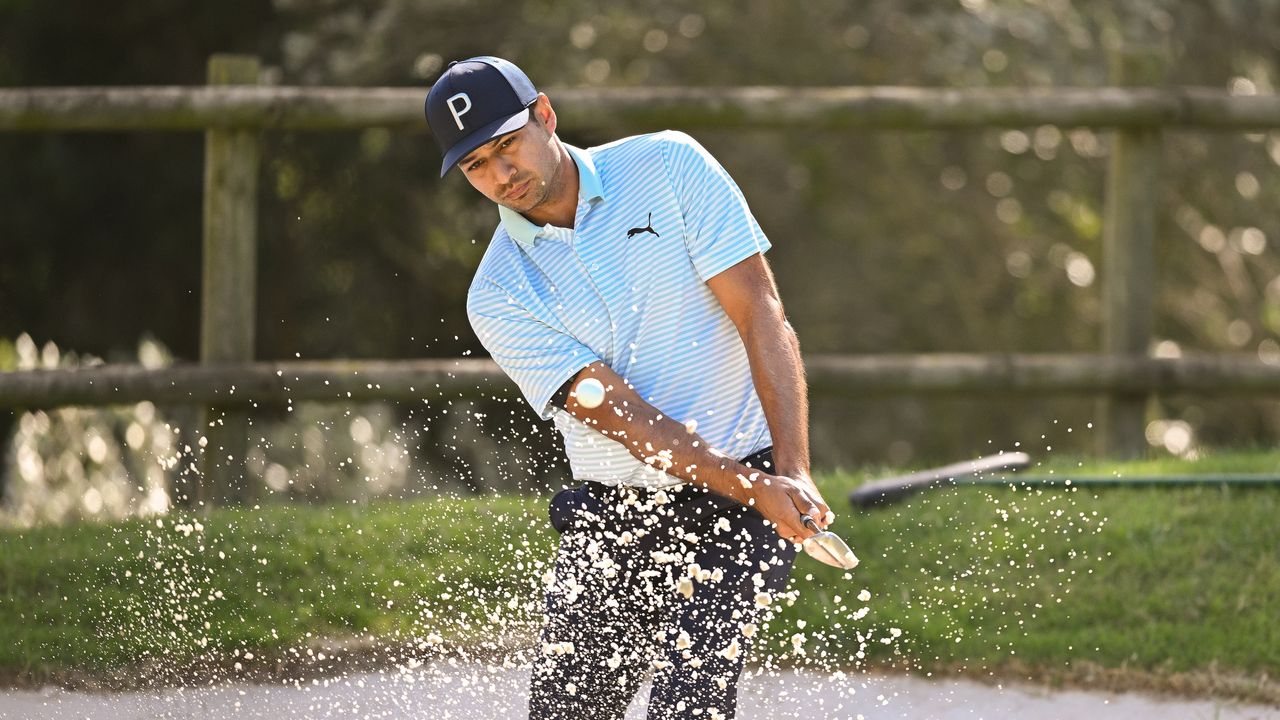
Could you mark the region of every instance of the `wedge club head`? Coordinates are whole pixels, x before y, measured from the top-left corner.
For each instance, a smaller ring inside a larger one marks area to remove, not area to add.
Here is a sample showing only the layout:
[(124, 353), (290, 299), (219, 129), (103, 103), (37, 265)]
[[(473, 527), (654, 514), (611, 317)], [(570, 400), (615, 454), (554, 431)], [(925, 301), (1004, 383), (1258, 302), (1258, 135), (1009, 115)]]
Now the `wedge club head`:
[(810, 516), (804, 514), (802, 518), (805, 525), (814, 530), (817, 534), (805, 540), (802, 545), (808, 555), (825, 564), (847, 570), (855, 569), (860, 561), (845, 542), (832, 532), (822, 530)]

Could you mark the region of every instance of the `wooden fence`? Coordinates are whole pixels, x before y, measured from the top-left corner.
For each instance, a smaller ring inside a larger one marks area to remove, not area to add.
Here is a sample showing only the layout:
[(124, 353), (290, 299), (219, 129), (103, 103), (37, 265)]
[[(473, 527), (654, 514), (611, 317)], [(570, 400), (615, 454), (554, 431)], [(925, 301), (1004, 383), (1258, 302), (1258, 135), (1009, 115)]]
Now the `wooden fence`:
[[(1155, 281), (1153, 261), (1162, 133), (1169, 128), (1241, 132), (1280, 128), (1280, 96), (1236, 96), (1216, 89), (1160, 87), (1159, 65), (1142, 51), (1116, 54), (1111, 88), (949, 89), (885, 87), (779, 88), (775, 87), (577, 89), (550, 90), (566, 126), (621, 131), (678, 128), (913, 131), (942, 129), (1040, 126), (1111, 128), (1114, 134), (1107, 180), (1102, 278), (1105, 315), (1099, 355), (944, 355), (805, 358), (814, 391), (859, 394), (878, 392), (1039, 392), (1100, 393), (1101, 451), (1120, 457), (1143, 453), (1146, 400), (1154, 393), (1280, 393), (1280, 368), (1241, 356), (1148, 357)], [(512, 387), (489, 360), (253, 363), (256, 261), (258, 134), (264, 130), (335, 131), (379, 126), (410, 132), (426, 131), (421, 109), (426, 88), (262, 87), (254, 57), (212, 56), (206, 87), (32, 88), (0, 89), (0, 132), (203, 131), (206, 137), (201, 363), (158, 370), (121, 366), (0, 374), (0, 407), (35, 407), (126, 403), (145, 399), (207, 406), (206, 484), (214, 502), (232, 502), (244, 496), (247, 411), (255, 402), (404, 400), (442, 392), (509, 392)]]
[[(448, 392), (453, 396), (511, 395), (516, 389), (491, 360), (467, 358), (390, 361), (350, 360), (185, 364), (154, 370), (132, 365), (105, 365), (72, 369), (0, 373), (0, 402), (9, 407), (44, 408), (72, 405), (90, 406), (135, 403), (140, 401), (239, 408), (306, 401), (336, 403), (384, 399), (412, 401)], [(909, 392), (936, 394), (1050, 394), (1124, 393), (1140, 395), (1181, 392), (1244, 395), (1280, 393), (1280, 367), (1266, 365), (1247, 355), (1205, 354), (1174, 359), (1102, 354), (1028, 354), (992, 355), (933, 353), (920, 355), (806, 355), (805, 362), (808, 383), (812, 391), (852, 397)]]

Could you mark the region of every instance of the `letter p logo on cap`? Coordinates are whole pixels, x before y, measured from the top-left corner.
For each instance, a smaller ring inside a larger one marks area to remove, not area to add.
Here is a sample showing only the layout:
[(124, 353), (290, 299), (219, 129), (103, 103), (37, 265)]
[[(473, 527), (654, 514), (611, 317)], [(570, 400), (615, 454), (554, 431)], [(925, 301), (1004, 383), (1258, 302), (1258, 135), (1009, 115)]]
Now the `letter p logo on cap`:
[[(465, 93), (458, 93), (448, 98), (446, 103), (459, 130), (464, 130), (464, 125), (461, 118), (462, 115), (467, 113), (473, 107), (469, 96)], [(454, 103), (460, 100), (462, 104), (460, 108)]]

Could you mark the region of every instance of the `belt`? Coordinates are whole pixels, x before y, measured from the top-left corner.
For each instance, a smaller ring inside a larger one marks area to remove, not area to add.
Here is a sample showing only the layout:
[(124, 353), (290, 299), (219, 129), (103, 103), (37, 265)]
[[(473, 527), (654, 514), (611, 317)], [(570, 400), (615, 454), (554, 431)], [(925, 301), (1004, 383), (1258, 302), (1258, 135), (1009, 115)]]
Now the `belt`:
[[(772, 474), (776, 469), (773, 462), (772, 447), (770, 446), (749, 455), (739, 460), (739, 462), (751, 468), (763, 470)], [(597, 498), (609, 497), (613, 495), (618, 487), (625, 487), (643, 490), (650, 490), (649, 486), (613, 485), (588, 480), (583, 483), (582, 488), (590, 495)]]

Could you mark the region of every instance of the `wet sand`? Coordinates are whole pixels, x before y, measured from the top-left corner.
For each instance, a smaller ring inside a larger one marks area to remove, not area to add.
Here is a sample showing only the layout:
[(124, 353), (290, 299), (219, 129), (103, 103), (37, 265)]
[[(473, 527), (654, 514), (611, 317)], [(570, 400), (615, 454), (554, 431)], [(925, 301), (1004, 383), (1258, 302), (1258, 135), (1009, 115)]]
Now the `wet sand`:
[[(260, 718), (269, 720), (339, 718), (450, 720), (523, 719), (529, 671), (479, 663), (440, 662), (409, 670), (362, 674), (283, 685), (225, 684), (209, 687), (108, 694), (71, 692), (59, 689), (0, 691), (0, 718), (7, 720), (124, 720)], [(1139, 718), (1226, 720), (1280, 719), (1280, 709), (1215, 700), (1188, 701), (1139, 695), (1046, 689), (1027, 685), (993, 686), (962, 679), (931, 680), (904, 676), (866, 675), (836, 676), (792, 671), (764, 673), (748, 670), (740, 687), (739, 720), (808, 720), (858, 718), (869, 720), (949, 720), (985, 718), (1123, 720)], [(645, 690), (631, 706), (627, 720), (644, 719)]]

